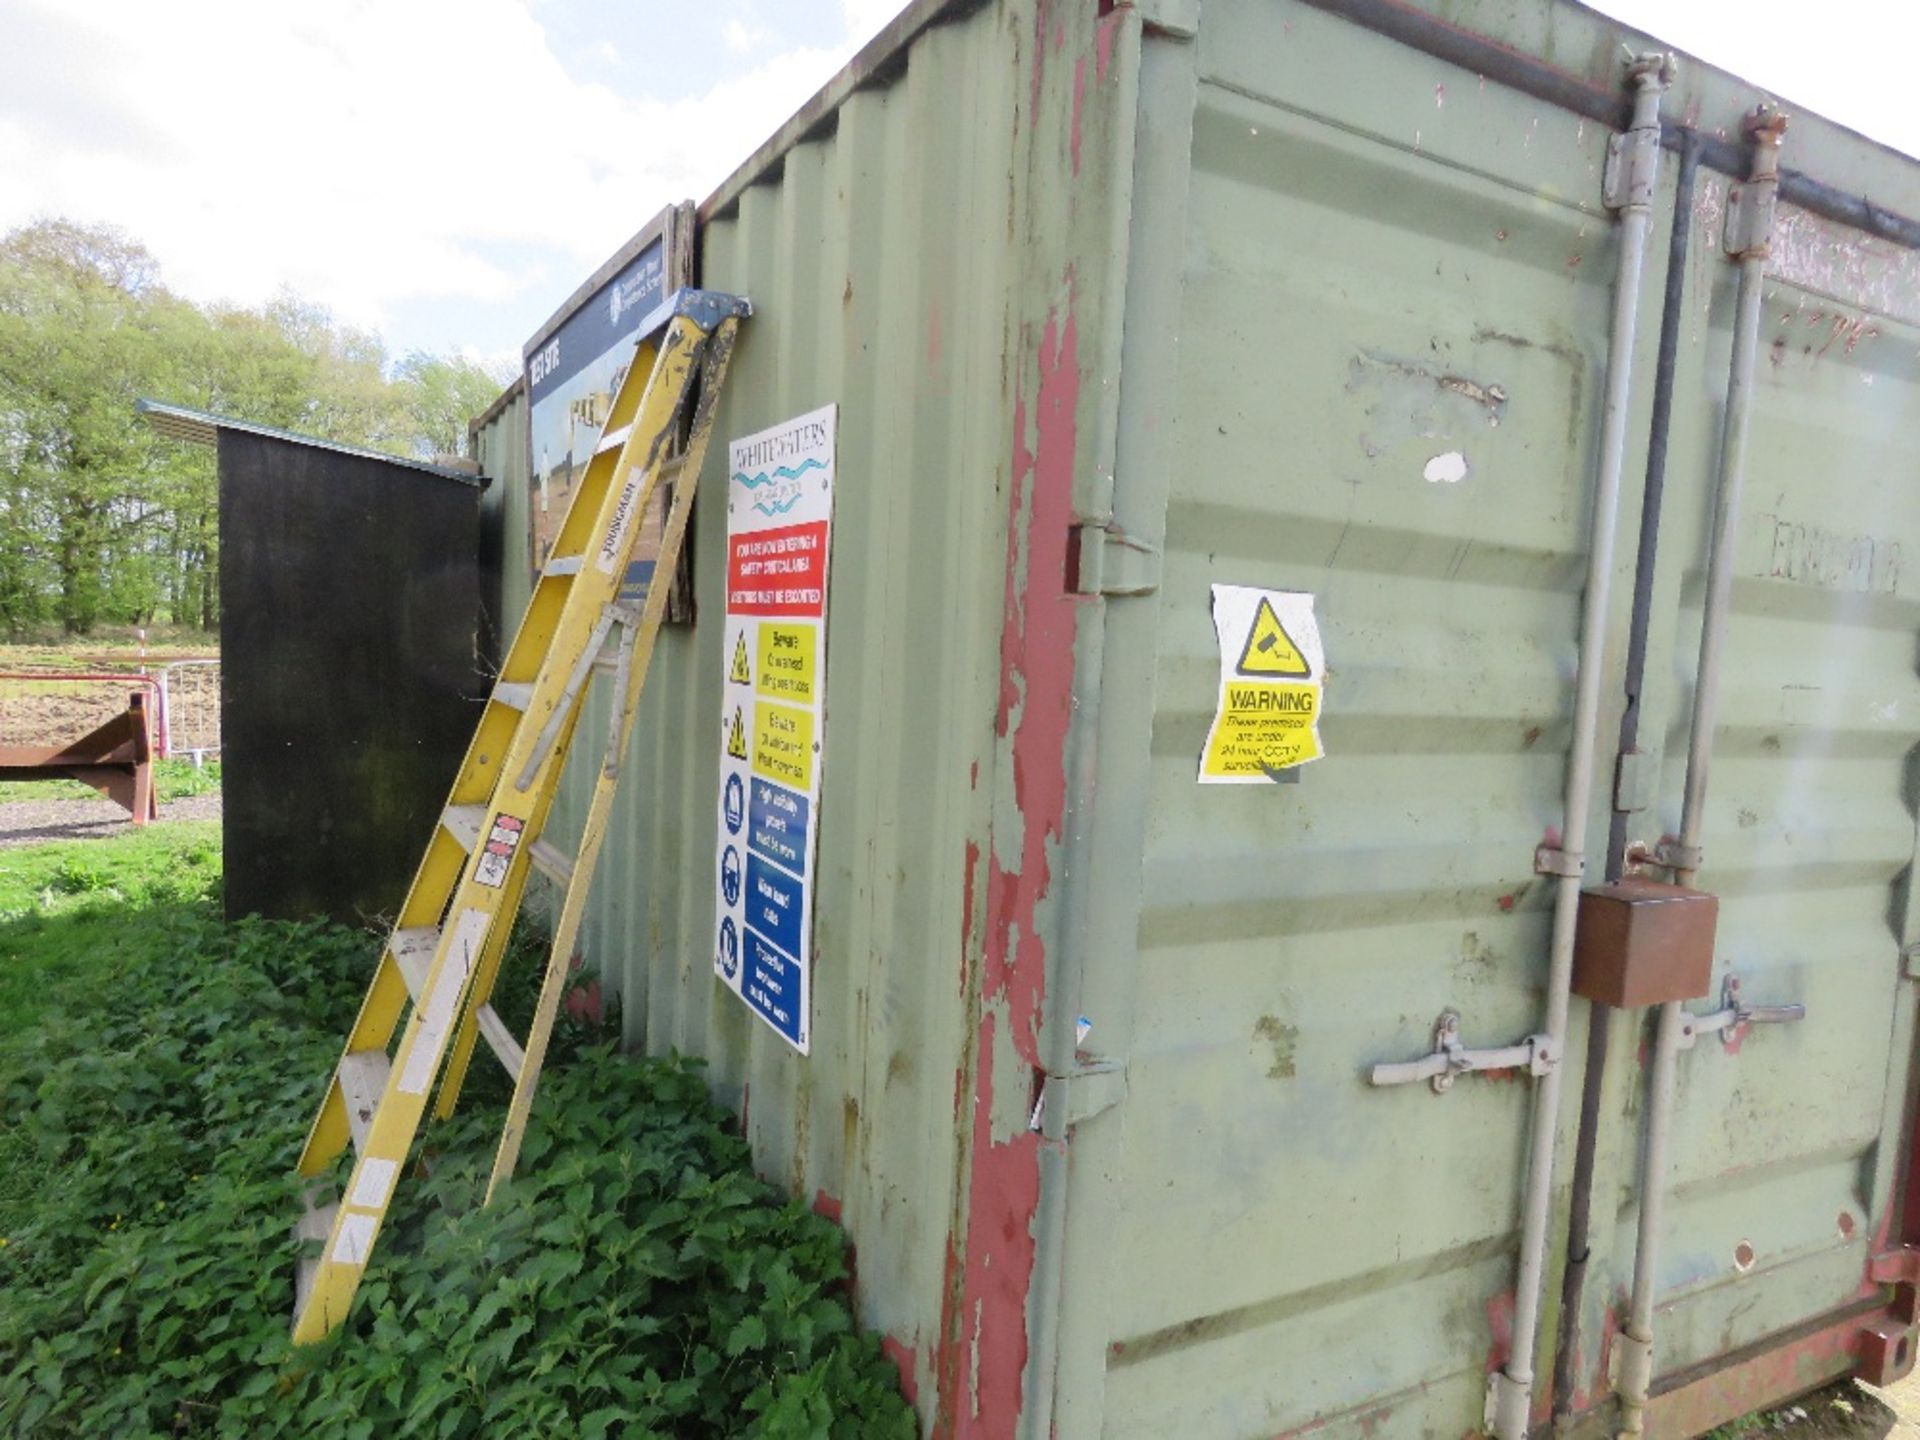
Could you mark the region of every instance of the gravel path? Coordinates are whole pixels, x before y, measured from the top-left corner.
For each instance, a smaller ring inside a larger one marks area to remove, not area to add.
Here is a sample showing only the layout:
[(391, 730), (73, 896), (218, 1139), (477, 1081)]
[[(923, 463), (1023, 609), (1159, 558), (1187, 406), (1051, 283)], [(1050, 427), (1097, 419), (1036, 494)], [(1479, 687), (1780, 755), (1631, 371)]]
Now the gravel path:
[(1898, 1417), (1890, 1434), (1894, 1440), (1920, 1440), (1920, 1370), (1887, 1390), (1871, 1391), (1886, 1402)]
[[(126, 833), (134, 828), (125, 809), (108, 800), (67, 799), (0, 803), (0, 849), (63, 840), (101, 838)], [(221, 795), (217, 792), (160, 804), (159, 823), (177, 820), (219, 819), (221, 814)]]

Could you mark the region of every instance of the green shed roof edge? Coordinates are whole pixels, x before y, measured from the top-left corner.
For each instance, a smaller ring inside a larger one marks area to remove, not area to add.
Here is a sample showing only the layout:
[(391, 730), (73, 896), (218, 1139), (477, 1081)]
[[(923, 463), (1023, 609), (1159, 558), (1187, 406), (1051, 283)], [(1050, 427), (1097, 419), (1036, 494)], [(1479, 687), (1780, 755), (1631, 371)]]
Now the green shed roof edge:
[(483, 489), (491, 483), (489, 477), (427, 462), (252, 423), (229, 417), (141, 397), (135, 400), (135, 409), (156, 431), (168, 437), (190, 443), (215, 444), (219, 430), (231, 430), (321, 449), (351, 457), (377, 460)]

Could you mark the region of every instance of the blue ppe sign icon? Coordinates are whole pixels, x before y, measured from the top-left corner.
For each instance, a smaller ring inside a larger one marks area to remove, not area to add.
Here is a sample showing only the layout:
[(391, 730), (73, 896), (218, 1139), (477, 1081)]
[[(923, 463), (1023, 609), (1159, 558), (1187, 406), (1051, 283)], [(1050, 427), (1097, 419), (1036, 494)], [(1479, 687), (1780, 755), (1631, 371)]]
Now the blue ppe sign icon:
[(743, 781), (738, 773), (730, 773), (726, 780), (724, 795), (724, 815), (728, 834), (738, 834), (743, 823), (745, 810)]

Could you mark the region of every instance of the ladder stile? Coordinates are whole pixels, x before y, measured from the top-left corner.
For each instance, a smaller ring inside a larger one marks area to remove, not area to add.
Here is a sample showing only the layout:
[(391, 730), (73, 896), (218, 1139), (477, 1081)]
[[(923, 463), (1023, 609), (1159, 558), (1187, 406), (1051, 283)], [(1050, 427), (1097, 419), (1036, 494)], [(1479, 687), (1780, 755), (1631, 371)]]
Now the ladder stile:
[[(501, 672), (529, 679), (496, 682), (401, 909), (302, 1149), (297, 1169), (309, 1181), (295, 1236), (322, 1244), (297, 1267), (293, 1329), (295, 1343), (317, 1342), (345, 1321), (437, 1083), (436, 1115), (452, 1112), (476, 1041), (486, 1043), (515, 1086), (487, 1194), (511, 1171), (541, 1069), (618, 773), (615, 756), (600, 765), (579, 852), (571, 857), (542, 834), (578, 728), (585, 690), (600, 673), (611, 628), (620, 625), (617, 743), (625, 746), (685, 536), (694, 485), (671, 483), (682, 471), (698, 474), (738, 325), (750, 311), (746, 301), (685, 289), (665, 308), (661, 327), (643, 336), (610, 407), (603, 436), (578, 478), (542, 578), (568, 576), (569, 584), (537, 586)], [(560, 921), (524, 1044), (495, 1010), (491, 997), (528, 876), (536, 867), (564, 890)], [(673, 496), (643, 607), (623, 602), (621, 593), (644, 517), (664, 484)]]

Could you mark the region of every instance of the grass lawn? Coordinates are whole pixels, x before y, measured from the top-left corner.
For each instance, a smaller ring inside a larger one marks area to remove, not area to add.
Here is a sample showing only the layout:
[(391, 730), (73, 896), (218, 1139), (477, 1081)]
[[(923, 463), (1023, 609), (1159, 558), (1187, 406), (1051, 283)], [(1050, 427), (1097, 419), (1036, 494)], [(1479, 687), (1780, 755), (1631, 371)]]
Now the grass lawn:
[[(197, 768), (187, 759), (161, 759), (154, 762), (154, 783), (158, 801), (162, 804), (217, 791), (221, 785), (221, 763), (212, 760)], [(77, 780), (59, 779), (30, 781), (0, 781), (0, 804), (16, 802), (102, 798), (100, 792)], [(0, 907), (5, 907), (4, 880), (0, 880)]]
[(34, 1028), (48, 1008), (76, 1004), (129, 968), (162, 964), (174, 940), (160, 921), (183, 912), (209, 912), (220, 880), (220, 825), (212, 821), (152, 825), (110, 842), (82, 841), (0, 850), (0, 1067), (5, 1066), (6, 1041)]

